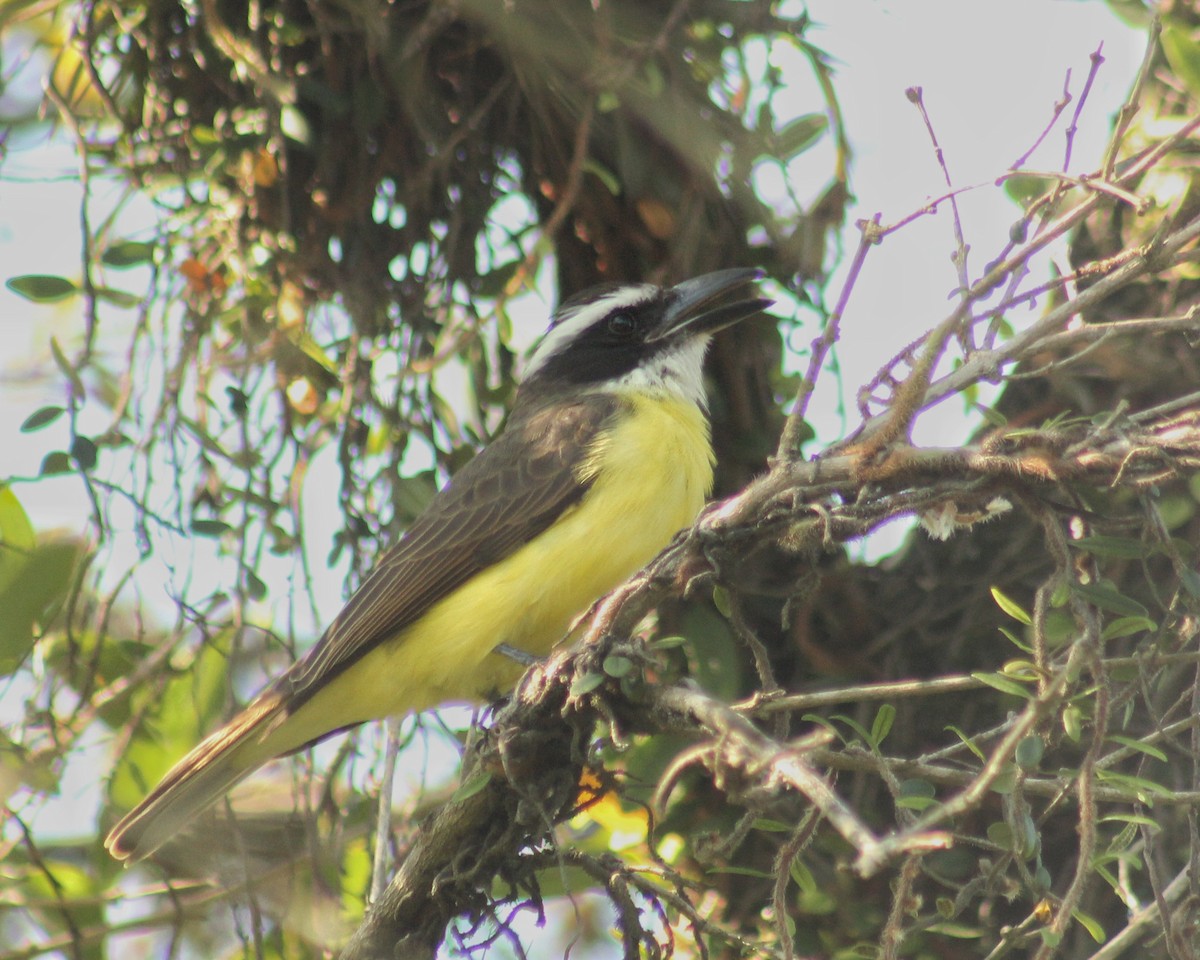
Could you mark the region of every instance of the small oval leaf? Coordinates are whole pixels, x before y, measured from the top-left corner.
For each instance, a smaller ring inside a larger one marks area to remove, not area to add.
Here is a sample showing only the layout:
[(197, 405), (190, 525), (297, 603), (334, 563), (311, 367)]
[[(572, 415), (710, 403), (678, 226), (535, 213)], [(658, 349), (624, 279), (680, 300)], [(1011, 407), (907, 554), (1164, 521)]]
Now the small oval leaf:
[(39, 472), (39, 476), (52, 476), (71, 472), (72, 468), (70, 459), (64, 451), (53, 451), (45, 456), (42, 461)]
[(71, 281), (62, 277), (51, 275), (30, 274), (12, 278), (6, 281), (6, 286), (13, 292), (33, 302), (40, 303), (50, 303), (60, 301), (78, 293), (78, 287)]
[(142, 241), (123, 240), (112, 244), (101, 254), (101, 260), (105, 265), (119, 269), (124, 269), (152, 262), (155, 248), (154, 244)]
[(87, 472), (94, 468), (98, 459), (97, 448), (93, 441), (86, 437), (76, 436), (72, 441), (69, 453), (81, 470)]
[(47, 406), (41, 408), (26, 418), (19, 428), (22, 433), (29, 433), (38, 430), (54, 422), (65, 412), (65, 408), (58, 406)]

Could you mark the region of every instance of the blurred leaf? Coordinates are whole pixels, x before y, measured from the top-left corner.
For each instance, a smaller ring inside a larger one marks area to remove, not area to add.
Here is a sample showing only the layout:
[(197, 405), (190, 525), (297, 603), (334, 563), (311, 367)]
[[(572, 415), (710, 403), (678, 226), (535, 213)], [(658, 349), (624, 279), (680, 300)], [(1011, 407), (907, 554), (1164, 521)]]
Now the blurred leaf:
[(596, 689), (606, 681), (606, 675), (602, 673), (585, 672), (575, 675), (570, 687), (570, 696), (577, 697), (584, 695)]
[(126, 291), (110, 287), (96, 287), (93, 292), (97, 299), (104, 301), (125, 309), (132, 309), (141, 305), (144, 301), (143, 296)]
[(944, 728), (953, 733), (979, 760), (984, 761), (986, 758), (982, 750), (975, 744), (971, 738), (955, 725), (948, 725)]
[(19, 430), (24, 433), (30, 433), (42, 428), (56, 421), (66, 410), (60, 406), (46, 406), (37, 410), (23, 421)]
[(232, 526), (224, 521), (212, 519), (199, 519), (191, 521), (191, 527), (192, 532), (200, 536), (213, 537), (219, 537), (232, 530)]
[(460, 802), (479, 793), (488, 786), (492, 779), (492, 773), (487, 770), (479, 770), (466, 780), (462, 781), (451, 797), (451, 802)]
[(71, 281), (59, 276), (31, 274), (10, 278), (5, 285), (13, 292), (35, 303), (51, 303), (61, 301), (78, 293), (78, 287)]
[(590, 173), (595, 176), (608, 191), (614, 196), (619, 196), (621, 192), (621, 183), (617, 176), (610, 170), (590, 157), (584, 162), (583, 167), (584, 172)]
[(1018, 744), (1014, 754), (1015, 761), (1020, 768), (1026, 771), (1035, 770), (1040, 763), (1045, 752), (1045, 744), (1042, 738), (1036, 735), (1030, 735), (1021, 740)]
[(917, 778), (910, 778), (901, 782), (899, 793), (895, 801), (898, 807), (919, 811), (923, 810), (936, 803), (936, 789), (933, 784), (925, 780)]
[(141, 241), (124, 240), (115, 242), (107, 247), (101, 255), (101, 262), (108, 266), (120, 269), (129, 268), (153, 262), (155, 247), (153, 243)]
[(753, 820), (753, 829), (771, 833), (791, 833), (795, 829), (794, 825), (775, 820), (760, 817)]
[(1183, 20), (1167, 17), (1161, 35), (1161, 46), (1172, 69), (1193, 97), (1200, 97), (1200, 45), (1193, 32)]
[(506, 291), (510, 283), (523, 265), (524, 260), (516, 259), (495, 267), (478, 278), (477, 285), (477, 291), (480, 296), (487, 298), (493, 298), (498, 297)]
[(86, 473), (94, 468), (97, 462), (97, 448), (94, 442), (87, 437), (77, 436), (71, 442), (69, 454), (82, 471)]
[(1169, 788), (1150, 779), (1121, 773), (1106, 769), (1097, 769), (1096, 774), (1098, 780), (1118, 788), (1128, 790), (1131, 795), (1135, 796), (1143, 803), (1152, 806), (1154, 796), (1172, 796), (1172, 792)]
[(813, 145), (828, 129), (828, 117), (822, 113), (811, 113), (800, 116), (786, 124), (774, 135), (774, 145), (777, 152), (777, 158), (785, 162), (792, 159)]
[(999, 691), (1026, 699), (1031, 699), (1033, 695), (1027, 687), (1003, 674), (995, 673), (974, 672), (970, 676)]
[(1081, 910), (1077, 909), (1072, 910), (1072, 917), (1081, 924), (1096, 943), (1104, 943), (1106, 940), (1106, 934), (1102, 926), (1097, 920)]
[(1106, 739), (1152, 757), (1163, 762), (1169, 762), (1166, 754), (1158, 748), (1127, 736), (1115, 734), (1110, 734)]
[(268, 594), (268, 587), (261, 578), (259, 578), (255, 571), (248, 566), (243, 565), (242, 570), (243, 580), (244, 586), (249, 597), (254, 600), (263, 600)]
[(175, 762), (194, 747), (225, 715), (227, 706), (229, 657), (228, 644), (232, 631), (223, 631), (200, 645), (184, 669), (172, 675), (166, 684), (140, 688), (137, 714), (142, 721), (133, 730), (119, 756), (109, 782), (111, 799), (119, 809), (131, 809)]
[(51, 336), (50, 342), (51, 355), (57, 367), (70, 381), (76, 394), (80, 398), (84, 397), (86, 392), (83, 383), (73, 365), (63, 352), (55, 336)]
[(52, 451), (43, 458), (39, 470), (39, 476), (54, 476), (72, 472), (70, 457), (63, 451)]
[(1105, 583), (1087, 584), (1074, 583), (1071, 588), (1078, 596), (1100, 608), (1117, 614), (1148, 619), (1148, 611), (1142, 604), (1122, 594), (1110, 584)]
[(1004, 178), (1004, 190), (1018, 205), (1025, 206), (1033, 200), (1053, 187), (1054, 181), (1050, 178), (1034, 176), (1026, 174), (1017, 174)]
[(1097, 556), (1133, 559), (1142, 559), (1154, 552), (1153, 546), (1137, 539), (1111, 536), (1095, 535), (1068, 542), (1069, 546)]
[(1159, 628), (1154, 621), (1148, 618), (1139, 616), (1129, 616), (1118, 618), (1109, 623), (1103, 630), (1101, 636), (1103, 640), (1117, 639), (1133, 635), (1142, 632), (1150, 632), (1155, 631)]
[(80, 553), (80, 547), (73, 541), (43, 543), (33, 548), (15, 570), (10, 571), (7, 582), (0, 591), (0, 675), (8, 676), (25, 659), (37, 638), (68, 593)]
[(1079, 707), (1073, 704), (1063, 709), (1062, 720), (1064, 731), (1070, 740), (1075, 743), (1079, 743), (1082, 736), (1083, 713)]

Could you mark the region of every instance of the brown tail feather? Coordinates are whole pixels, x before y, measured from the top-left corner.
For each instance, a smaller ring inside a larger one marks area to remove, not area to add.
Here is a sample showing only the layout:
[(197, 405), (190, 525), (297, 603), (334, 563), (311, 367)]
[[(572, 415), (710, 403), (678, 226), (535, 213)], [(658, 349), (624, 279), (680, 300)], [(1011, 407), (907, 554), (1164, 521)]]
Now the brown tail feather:
[(120, 860), (139, 860), (149, 855), (175, 836), (190, 819), (213, 803), (238, 782), (277, 754), (265, 741), (282, 716), (282, 698), (272, 693), (258, 698), (228, 724), (205, 739), (170, 770), (152, 792), (116, 825), (107, 837), (105, 845), (111, 855)]

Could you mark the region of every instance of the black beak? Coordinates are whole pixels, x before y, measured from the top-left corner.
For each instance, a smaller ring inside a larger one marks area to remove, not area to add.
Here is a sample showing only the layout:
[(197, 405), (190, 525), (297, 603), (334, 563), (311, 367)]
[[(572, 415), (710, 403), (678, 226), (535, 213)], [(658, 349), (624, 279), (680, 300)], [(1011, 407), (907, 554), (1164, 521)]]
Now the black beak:
[(733, 268), (714, 272), (681, 282), (667, 290), (667, 308), (659, 327), (645, 341), (651, 343), (681, 334), (689, 336), (709, 335), (760, 312), (773, 303), (771, 299), (756, 297), (731, 298), (728, 294), (762, 278), (762, 271), (751, 268)]

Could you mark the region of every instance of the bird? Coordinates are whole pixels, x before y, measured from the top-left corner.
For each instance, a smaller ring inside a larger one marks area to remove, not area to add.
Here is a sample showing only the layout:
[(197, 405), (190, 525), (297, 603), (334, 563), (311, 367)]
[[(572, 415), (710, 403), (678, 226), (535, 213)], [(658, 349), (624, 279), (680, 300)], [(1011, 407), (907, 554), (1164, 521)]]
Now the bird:
[(451, 701), (483, 701), (512, 687), (529, 663), (548, 652), (594, 602), (644, 566), (698, 515), (711, 491), (714, 466), (702, 365), (712, 334), (766, 309), (773, 302), (756, 294), (757, 268), (728, 268), (669, 285), (606, 282), (563, 301), (529, 358), (504, 429), (443, 487), (395, 545), (385, 552), (312, 648), (252, 699), (244, 709), (185, 755), (107, 835), (106, 848), (117, 860), (136, 861), (149, 856), (242, 779), (264, 764), (367, 721), (424, 710)]

